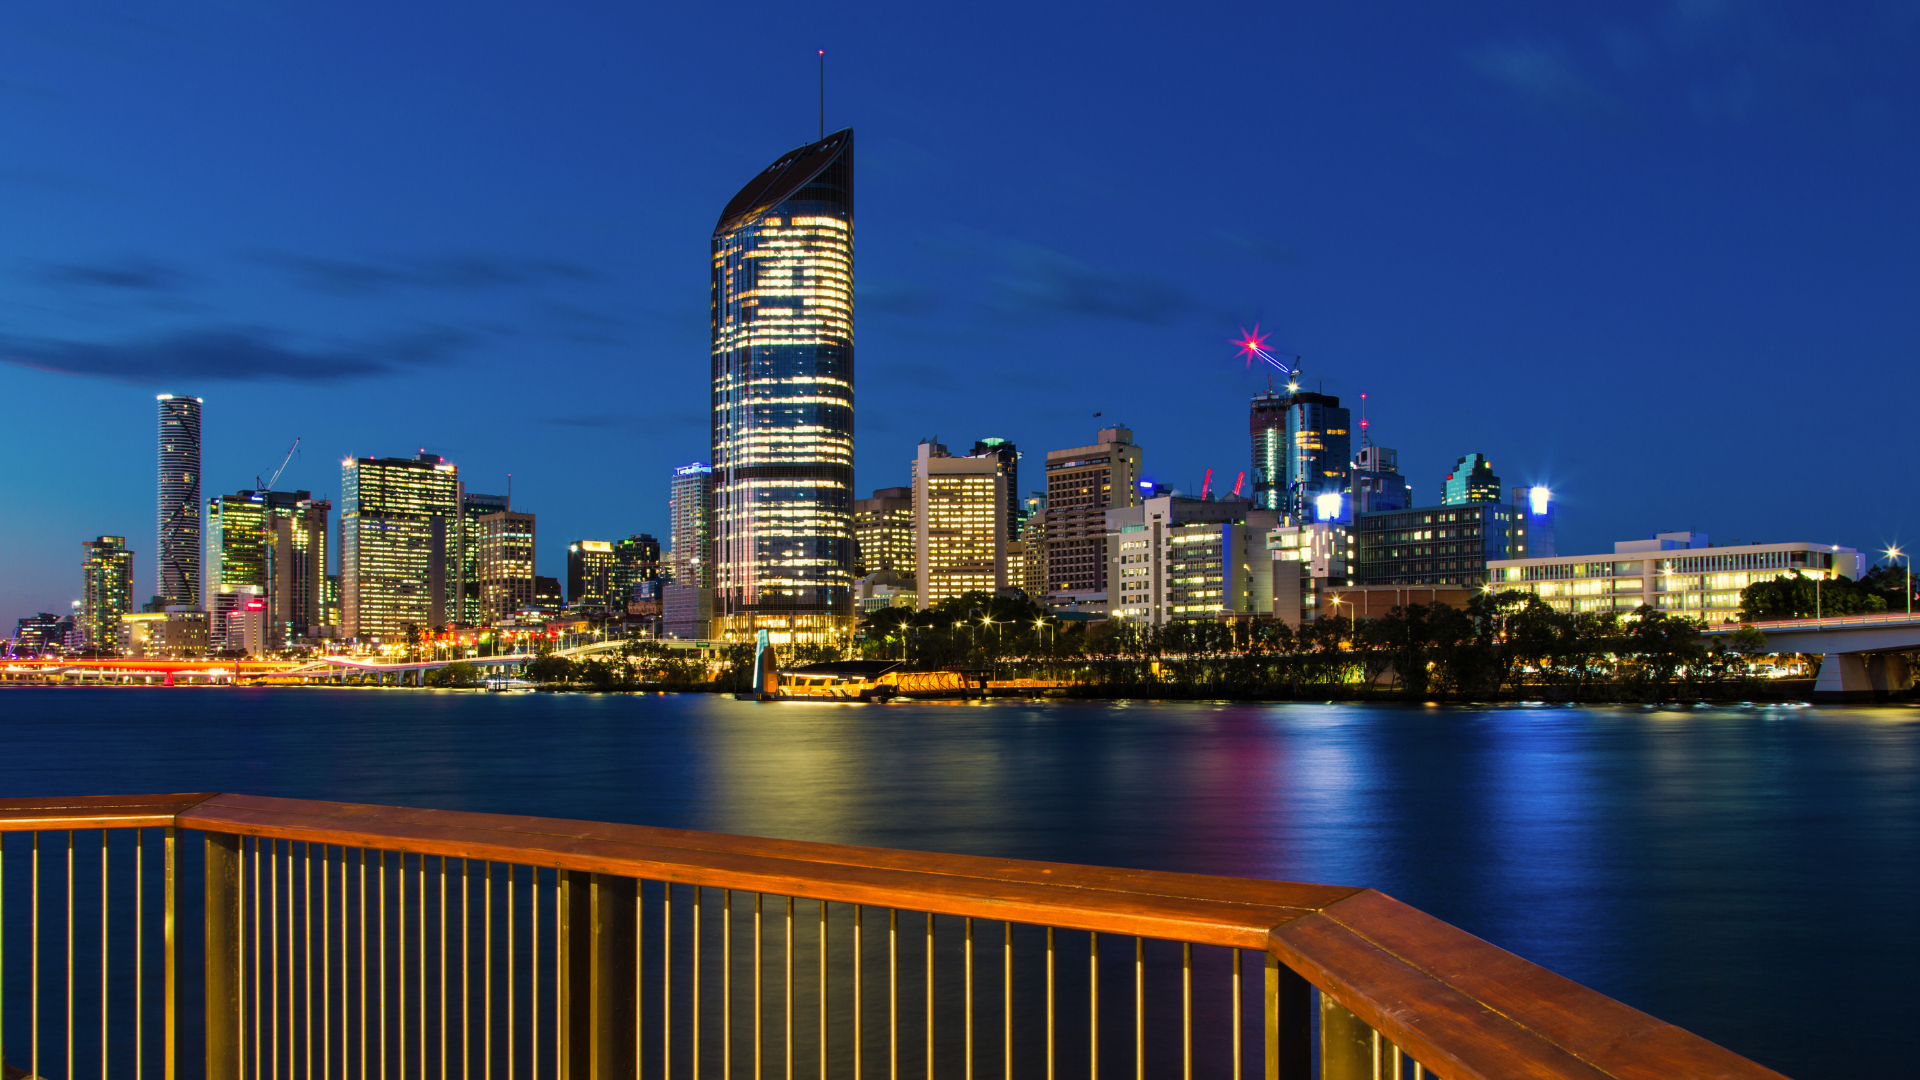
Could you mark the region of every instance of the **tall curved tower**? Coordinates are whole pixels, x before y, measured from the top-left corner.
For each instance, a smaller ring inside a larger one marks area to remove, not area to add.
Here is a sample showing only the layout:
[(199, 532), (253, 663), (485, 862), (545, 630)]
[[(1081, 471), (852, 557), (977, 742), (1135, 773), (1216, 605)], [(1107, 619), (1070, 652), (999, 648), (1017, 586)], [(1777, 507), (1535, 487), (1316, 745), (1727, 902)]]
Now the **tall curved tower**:
[(199, 608), (202, 603), (201, 427), (202, 398), (160, 394), (158, 400), (157, 592), (169, 604)]
[(774, 643), (815, 644), (835, 641), (851, 633), (853, 548), (851, 528), (854, 441), (853, 132), (847, 129), (786, 153), (745, 186), (725, 207), (712, 237), (712, 520), (715, 634), (729, 640), (747, 640), (764, 628)]

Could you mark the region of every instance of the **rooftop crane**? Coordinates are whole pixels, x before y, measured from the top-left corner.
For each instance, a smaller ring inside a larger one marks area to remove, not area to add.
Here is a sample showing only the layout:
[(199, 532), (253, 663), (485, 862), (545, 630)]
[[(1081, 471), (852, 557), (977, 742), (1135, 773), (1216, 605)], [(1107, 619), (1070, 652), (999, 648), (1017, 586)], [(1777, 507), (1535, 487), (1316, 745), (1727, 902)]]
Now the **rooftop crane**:
[(301, 441), (301, 437), (297, 437), (280, 464), (269, 479), (262, 483), (256, 474), (256, 482), (258, 490), (267, 491), (273, 490), (273, 486), (281, 475), (297, 449)]

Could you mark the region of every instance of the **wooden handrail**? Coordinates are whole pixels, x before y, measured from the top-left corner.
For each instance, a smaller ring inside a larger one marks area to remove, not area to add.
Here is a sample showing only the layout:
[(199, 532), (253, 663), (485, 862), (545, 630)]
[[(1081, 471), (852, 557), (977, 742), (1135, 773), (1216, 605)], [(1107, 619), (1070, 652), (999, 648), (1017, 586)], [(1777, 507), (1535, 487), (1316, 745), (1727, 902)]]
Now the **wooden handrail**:
[(619, 876), (1265, 951), (1448, 1080), (1717, 1078), (1721, 1080), (1783, 1080), (1778, 1073), (1525, 960), (1375, 890), (851, 846), (584, 821), (239, 795), (203, 794), (0, 800), (0, 831), (175, 826), (211, 832), (558, 868)]

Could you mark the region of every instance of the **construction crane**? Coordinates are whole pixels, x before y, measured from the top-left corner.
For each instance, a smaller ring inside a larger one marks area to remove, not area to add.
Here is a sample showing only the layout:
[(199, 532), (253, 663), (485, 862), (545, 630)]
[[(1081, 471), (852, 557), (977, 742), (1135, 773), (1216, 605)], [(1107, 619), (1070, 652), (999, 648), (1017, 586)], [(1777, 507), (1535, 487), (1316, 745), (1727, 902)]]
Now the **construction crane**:
[(297, 437), (280, 464), (269, 479), (262, 483), (257, 473), (256, 475), (257, 490), (271, 491), (297, 449), (301, 441), (301, 437)]

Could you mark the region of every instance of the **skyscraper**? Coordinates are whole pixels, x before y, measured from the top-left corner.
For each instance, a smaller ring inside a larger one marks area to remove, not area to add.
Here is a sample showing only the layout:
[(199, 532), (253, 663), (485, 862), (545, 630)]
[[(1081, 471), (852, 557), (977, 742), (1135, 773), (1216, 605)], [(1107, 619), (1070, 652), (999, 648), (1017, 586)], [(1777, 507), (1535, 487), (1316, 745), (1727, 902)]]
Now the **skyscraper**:
[(1002, 438), (988, 438), (976, 441), (971, 452), (974, 457), (990, 456), (999, 461), (1006, 483), (1006, 538), (1010, 541), (1018, 537), (1023, 517), (1018, 482), (1018, 461), (1021, 456), (1015, 444)]
[(714, 595), (715, 631), (723, 638), (743, 641), (764, 628), (775, 643), (827, 643), (849, 634), (853, 625), (851, 512), (854, 448), (853, 134), (848, 129), (784, 154), (738, 192), (725, 208), (712, 236), (712, 404)]
[(202, 603), (201, 440), (202, 399), (163, 394), (158, 395), (158, 437), (157, 594), (169, 604), (197, 607)]
[(477, 534), (480, 602), (484, 618), (489, 621), (514, 614), (523, 607), (537, 602), (539, 591), (535, 573), (536, 519), (533, 513), (502, 511), (481, 517), (477, 523)]
[(480, 520), (486, 516), (511, 510), (508, 496), (484, 494), (467, 491), (463, 482), (460, 486), (460, 511), (455, 560), (458, 567), (458, 584), (450, 584), (453, 621), (471, 624), (490, 624), (499, 614), (485, 610), (480, 600)]
[(1490, 463), (1480, 453), (1473, 453), (1459, 459), (1443, 483), (1442, 505), (1459, 505), (1500, 502), (1503, 494), (1501, 480), (1492, 472)]
[[(615, 555), (613, 542), (583, 539), (569, 543), (566, 572), (567, 602), (574, 607), (589, 607), (606, 610), (613, 607)], [(623, 599), (618, 606), (619, 611), (624, 612), (625, 603)]]
[(340, 531), (340, 557), (343, 635), (366, 643), (403, 641), (409, 628), (427, 631), (453, 620), (449, 581), (457, 574), (454, 543), (460, 509), (457, 466), (423, 451), (413, 458), (350, 458), (343, 461)]
[(675, 469), (670, 488), (670, 533), (669, 540), (672, 575), (676, 587), (711, 588), (713, 584), (713, 470), (707, 464), (696, 462)]
[(116, 652), (118, 646), (120, 617), (132, 611), (133, 579), (132, 552), (127, 549), (125, 537), (100, 535), (96, 540), (83, 542), (83, 589), (79, 620), (85, 643), (90, 648)]
[(1311, 521), (1324, 517), (1322, 495), (1344, 495), (1348, 492), (1351, 445), (1351, 414), (1335, 396), (1299, 391), (1292, 382), (1285, 396), (1272, 391), (1251, 400), (1250, 417), (1255, 507), (1280, 511), (1284, 520)]
[(1124, 427), (1102, 429), (1092, 445), (1047, 452), (1046, 461), (1047, 495), (1043, 518), (1027, 548), (1029, 566), (1036, 559), (1036, 544), (1041, 545), (1047, 594), (1056, 606), (1083, 606), (1103, 610), (1107, 600), (1108, 578), (1106, 511), (1110, 508), (1135, 506), (1141, 502), (1142, 449), (1132, 443), (1132, 432)]
[(1410, 493), (1404, 477), (1398, 471), (1396, 450), (1369, 444), (1363, 446), (1356, 457), (1350, 479), (1351, 511), (1354, 515), (1379, 511), (1406, 509), (1410, 504)]
[(1006, 482), (1000, 462), (992, 455), (955, 458), (940, 444), (929, 441), (920, 443), (913, 467), (915, 570), (921, 611), (944, 600), (975, 591), (991, 593), (1006, 585)]
[(628, 611), (628, 605), (634, 601), (636, 589), (645, 583), (658, 581), (661, 570), (661, 546), (658, 540), (649, 534), (642, 533), (629, 536), (613, 545), (614, 564), (611, 574), (612, 604), (616, 613)]
[[(258, 586), (267, 602), (266, 626), (273, 646), (284, 646), (297, 638), (315, 635), (326, 622), (324, 599), (331, 503), (302, 492), (242, 491), (209, 499), (207, 509), (208, 610), (212, 610), (213, 591), (219, 587)], [(215, 619), (209, 633), (217, 640), (223, 631)]]

